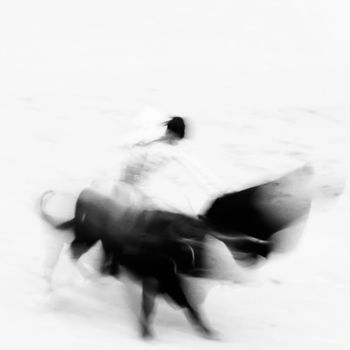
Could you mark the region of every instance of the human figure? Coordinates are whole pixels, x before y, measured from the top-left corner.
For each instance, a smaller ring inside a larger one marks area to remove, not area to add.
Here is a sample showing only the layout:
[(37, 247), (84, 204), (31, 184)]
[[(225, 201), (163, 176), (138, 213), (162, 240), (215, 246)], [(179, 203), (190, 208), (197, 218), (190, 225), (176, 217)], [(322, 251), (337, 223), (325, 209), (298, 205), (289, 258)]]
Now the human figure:
[[(162, 124), (166, 127), (164, 135), (149, 141), (139, 141), (131, 147), (124, 163), (118, 183), (115, 188), (115, 194), (130, 205), (147, 204), (159, 208), (182, 212), (189, 214), (197, 214), (198, 207), (195, 196), (202, 192), (200, 196), (209, 198), (223, 192), (218, 180), (193, 157), (188, 154), (187, 149), (182, 147), (187, 133), (185, 119), (176, 115)], [(190, 187), (197, 187), (196, 192)]]

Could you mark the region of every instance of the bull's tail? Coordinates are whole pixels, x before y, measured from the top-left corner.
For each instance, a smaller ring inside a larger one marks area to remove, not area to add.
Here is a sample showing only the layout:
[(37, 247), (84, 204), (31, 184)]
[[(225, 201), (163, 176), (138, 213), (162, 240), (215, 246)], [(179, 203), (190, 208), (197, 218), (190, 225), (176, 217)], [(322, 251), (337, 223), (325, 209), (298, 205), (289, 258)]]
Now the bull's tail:
[(39, 208), (41, 217), (47, 222), (55, 228), (61, 230), (65, 230), (73, 228), (75, 223), (75, 219), (74, 218), (70, 220), (66, 221), (62, 223), (57, 222), (52, 216), (45, 211), (45, 205), (48, 199), (53, 196), (55, 192), (51, 190), (44, 192), (40, 199)]

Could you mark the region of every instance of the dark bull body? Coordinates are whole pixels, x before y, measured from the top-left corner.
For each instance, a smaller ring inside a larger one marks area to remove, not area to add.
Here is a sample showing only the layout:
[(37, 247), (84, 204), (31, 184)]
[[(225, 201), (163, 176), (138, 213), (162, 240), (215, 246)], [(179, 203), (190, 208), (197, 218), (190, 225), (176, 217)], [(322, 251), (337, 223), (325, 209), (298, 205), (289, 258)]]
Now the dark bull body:
[[(99, 241), (101, 241), (104, 254), (101, 266), (101, 272), (117, 277), (121, 265), (140, 280), (143, 288), (142, 313), (140, 320), (141, 332), (143, 336), (151, 335), (150, 322), (156, 295), (164, 294), (171, 298), (177, 305), (184, 309), (191, 322), (206, 336), (210, 336), (212, 332), (203, 320), (199, 312), (188, 300), (184, 292), (181, 275), (198, 276), (205, 277), (208, 273), (205, 263), (205, 238), (210, 234), (225, 243), (234, 256), (238, 253), (250, 259), (266, 258), (275, 247), (272, 237), (275, 232), (285, 228), (307, 213), (311, 202), (302, 200), (302, 204), (294, 202), (300, 208), (286, 215), (287, 207), (285, 202), (285, 213), (276, 215), (276, 210), (271, 210), (275, 204), (266, 188), (273, 188), (286, 181), (284, 177), (273, 182), (223, 196), (214, 201), (204, 215), (197, 218), (167, 211), (157, 210), (136, 211), (132, 209), (122, 210), (113, 198), (102, 195), (88, 189), (81, 193), (76, 204), (75, 215), (71, 221), (54, 226), (61, 229), (73, 229), (74, 237), (70, 247), (73, 258), (77, 259)], [(42, 214), (47, 221), (53, 222), (43, 209)], [(292, 176), (288, 173), (287, 180)], [(280, 193), (275, 196), (281, 197)]]

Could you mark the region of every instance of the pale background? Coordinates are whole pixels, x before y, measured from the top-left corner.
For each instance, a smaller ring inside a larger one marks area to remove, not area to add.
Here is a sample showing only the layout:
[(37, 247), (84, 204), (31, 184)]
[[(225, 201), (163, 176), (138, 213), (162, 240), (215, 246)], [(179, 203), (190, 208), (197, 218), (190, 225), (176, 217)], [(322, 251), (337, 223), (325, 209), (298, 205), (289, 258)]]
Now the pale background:
[(219, 285), (212, 289), (204, 305), (209, 320), (222, 334), (225, 341), (217, 343), (201, 339), (190, 327), (182, 314), (161, 303), (156, 321), (157, 340), (150, 345), (164, 349), (201, 347), (210, 348), (263, 349), (330, 348), (347, 349), (349, 344), (348, 328), (350, 321), (349, 224), (347, 218), (350, 207), (349, 190), (345, 187), (349, 168), (349, 142), (350, 41), (349, 6), (346, 1), (314, 0), (181, 1), (72, 1), (13, 1), (0, 5), (0, 131), (2, 228), (0, 232), (1, 316), (0, 346), (4, 349), (90, 349), (140, 348), (148, 346), (136, 337), (136, 328), (123, 298), (123, 286), (117, 282), (92, 283), (80, 280), (67, 261), (61, 269), (62, 287), (51, 297), (47, 297), (41, 276), (47, 236), (36, 212), (36, 200), (44, 190), (51, 188), (77, 189), (114, 168), (120, 158), (120, 144), (132, 137), (146, 133), (167, 114), (179, 114), (189, 117), (192, 122), (192, 139), (201, 159), (235, 188), (270, 179), (306, 162), (315, 168), (316, 200), (304, 238), (296, 251), (263, 267), (254, 283), (243, 285)]

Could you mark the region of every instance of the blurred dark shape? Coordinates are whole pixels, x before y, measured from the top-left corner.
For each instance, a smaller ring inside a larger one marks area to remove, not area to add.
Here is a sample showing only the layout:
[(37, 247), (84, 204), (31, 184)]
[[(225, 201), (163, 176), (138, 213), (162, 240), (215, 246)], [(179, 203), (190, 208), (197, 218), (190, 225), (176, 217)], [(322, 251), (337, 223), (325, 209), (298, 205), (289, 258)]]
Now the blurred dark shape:
[[(212, 236), (220, 240), (227, 246), (234, 256), (239, 256), (244, 260), (253, 262), (259, 258), (265, 258), (275, 249), (274, 234), (287, 228), (306, 215), (310, 207), (310, 199), (300, 199), (295, 190), (290, 188), (301, 169), (274, 181), (226, 195), (215, 200), (207, 212), (199, 218), (162, 210), (143, 210), (122, 206), (116, 198), (100, 194), (89, 189), (83, 191), (78, 198), (73, 219), (65, 223), (57, 224), (45, 212), (45, 195), (41, 200), (42, 217), (60, 230), (73, 229), (74, 239), (70, 246), (73, 258), (77, 259), (99, 241), (101, 241), (104, 253), (100, 272), (117, 277), (122, 266), (139, 279), (143, 288), (142, 311), (140, 319), (141, 335), (147, 337), (151, 335), (150, 319), (152, 315), (156, 296), (162, 294), (170, 298), (175, 304), (184, 309), (191, 322), (206, 336), (212, 336), (213, 332), (205, 323), (198, 309), (190, 303), (184, 290), (184, 281), (181, 275), (207, 277), (211, 274), (206, 264), (207, 244), (206, 238)], [(286, 189), (291, 190), (289, 194), (285, 194)], [(297, 183), (301, 186), (300, 176)]]
[(198, 219), (166, 211), (152, 210), (135, 211), (131, 209), (119, 211), (121, 208), (113, 198), (102, 195), (88, 189), (83, 191), (78, 198), (74, 219), (61, 224), (56, 224), (45, 211), (45, 195), (41, 200), (41, 209), (43, 218), (58, 229), (73, 229), (74, 238), (70, 246), (72, 257), (77, 259), (91, 248), (97, 241), (101, 241), (104, 252), (104, 258), (101, 265), (101, 272), (117, 277), (120, 271), (118, 266), (122, 266), (140, 280), (143, 288), (142, 313), (140, 319), (141, 335), (145, 337), (151, 336), (150, 323), (150, 318), (153, 312), (155, 298), (159, 293), (167, 296), (178, 306), (185, 309), (187, 315), (194, 325), (206, 336), (211, 336), (213, 333), (205, 323), (198, 310), (190, 304), (183, 290), (181, 277), (179, 273), (190, 273), (196, 264), (196, 252), (201, 252), (203, 248), (203, 240), (208, 231), (208, 227)]
[[(294, 232), (290, 231), (287, 235), (294, 235), (299, 238), (298, 232), (301, 228), (300, 223), (306, 221), (311, 205), (312, 192), (310, 186), (310, 182), (313, 174), (311, 167), (303, 167), (295, 170), (277, 179), (267, 183), (248, 188), (238, 192), (228, 193), (214, 200), (203, 216), (203, 217), (214, 230), (223, 234), (227, 237), (246, 235), (260, 240), (272, 242), (275, 235), (291, 227), (295, 227)], [(277, 250), (285, 243), (280, 238), (270, 249)], [(291, 236), (284, 239), (291, 241)]]
[(164, 123), (166, 127), (167, 132), (170, 132), (174, 134), (180, 139), (186, 138), (187, 134), (186, 129), (187, 125), (186, 124), (185, 119), (179, 116), (172, 116), (169, 120)]

